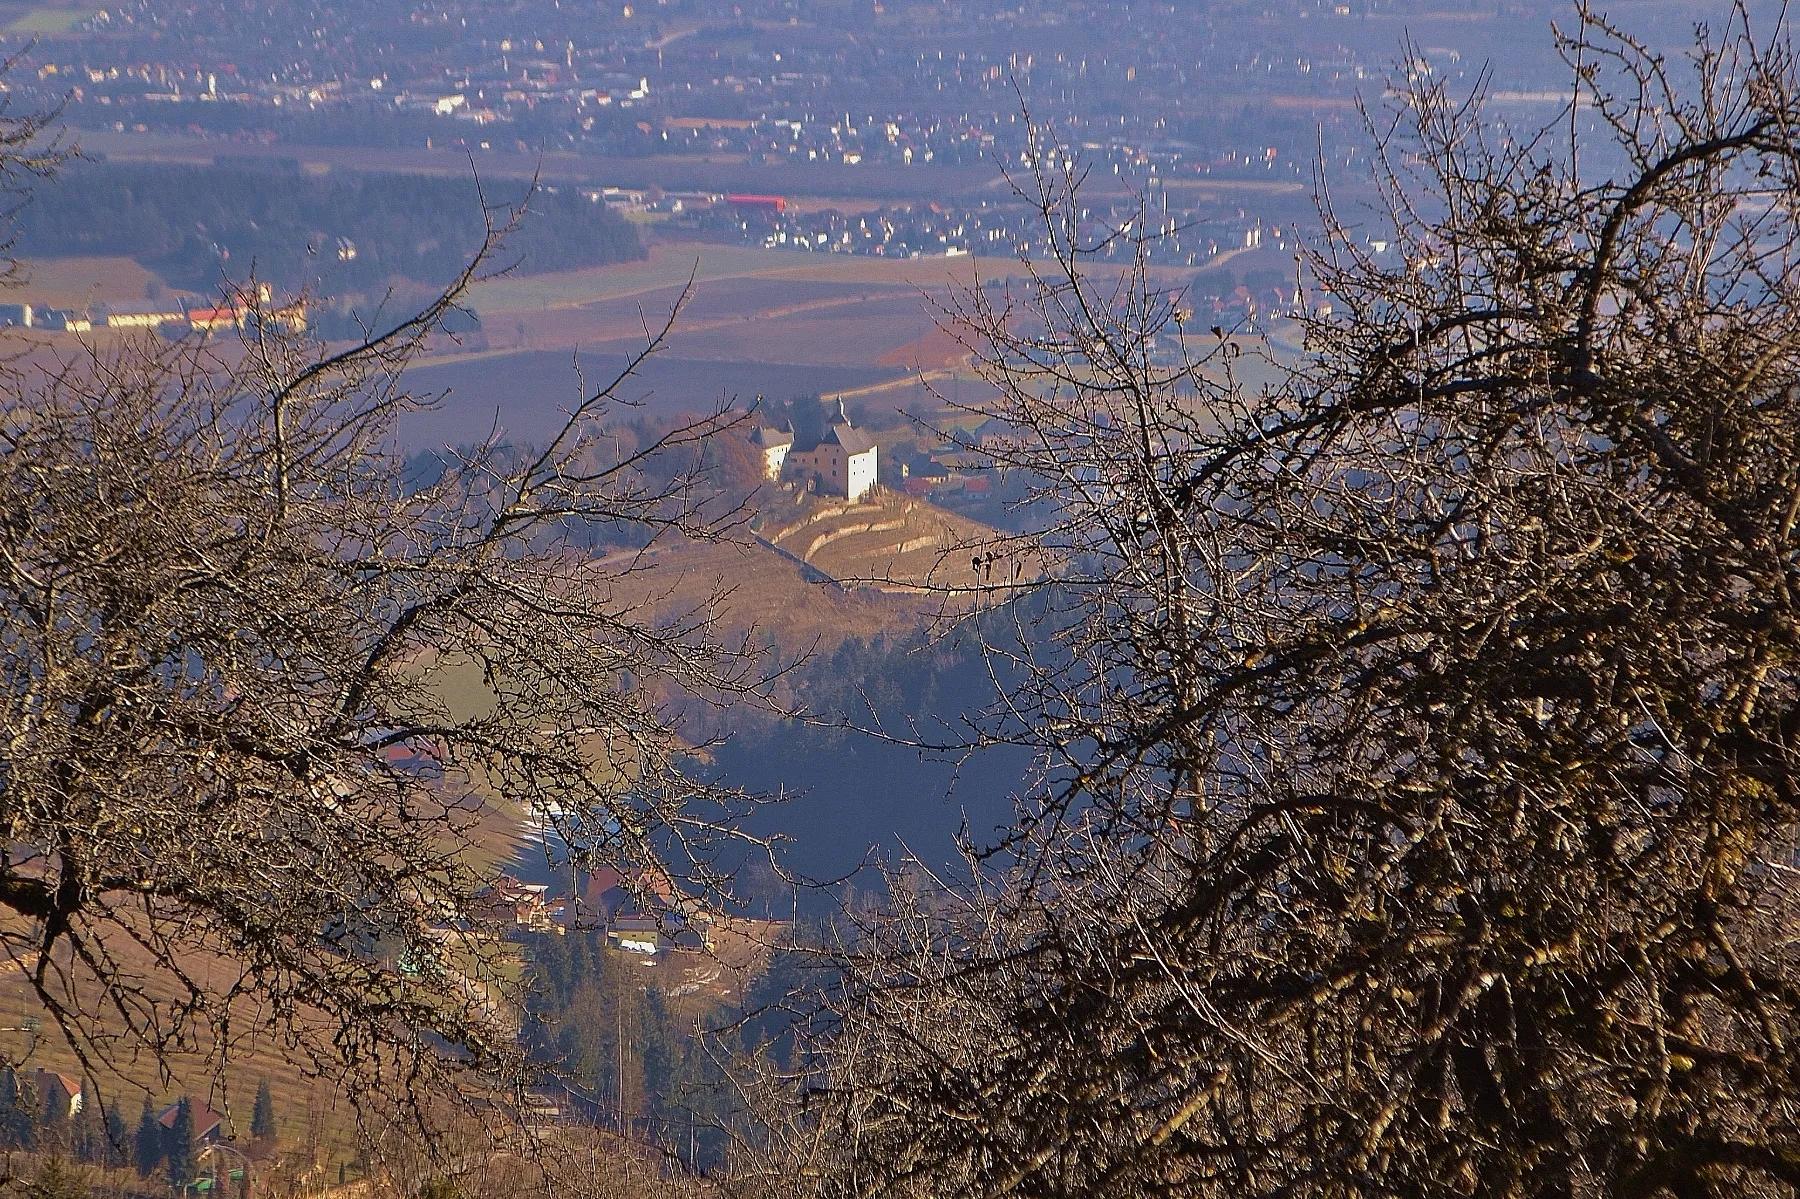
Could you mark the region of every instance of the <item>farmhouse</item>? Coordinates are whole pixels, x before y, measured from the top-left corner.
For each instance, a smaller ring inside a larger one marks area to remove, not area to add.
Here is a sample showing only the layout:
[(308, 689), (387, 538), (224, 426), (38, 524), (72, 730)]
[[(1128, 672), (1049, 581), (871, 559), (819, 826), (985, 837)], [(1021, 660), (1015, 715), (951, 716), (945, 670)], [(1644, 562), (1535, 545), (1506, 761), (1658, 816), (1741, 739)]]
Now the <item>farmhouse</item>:
[(843, 498), (853, 502), (860, 500), (877, 482), (877, 448), (871, 437), (852, 426), (840, 399), (838, 421), (829, 426), (824, 436), (814, 445), (806, 449), (791, 448), (786, 452), (784, 474), (811, 486), (820, 493)]
[(190, 307), (187, 312), (188, 323), (197, 331), (210, 331), (223, 328), (238, 328), (245, 324), (250, 309), (242, 305), (202, 306)]
[(83, 1106), (83, 1089), (80, 1081), (68, 1075), (38, 1067), (34, 1072), (34, 1082), (43, 1107), (47, 1110), (56, 1109), (61, 1117), (71, 1117), (81, 1111)]
[(541, 884), (528, 884), (508, 876), (504, 876), (475, 898), (487, 917), (499, 923), (547, 932), (552, 926), (548, 896), (549, 886)]
[(619, 915), (610, 923), (607, 933), (609, 941), (623, 951), (653, 955), (660, 951), (663, 944), (660, 923), (657, 916), (641, 913)]
[[(214, 1144), (224, 1140), (224, 1117), (212, 1109), (203, 1101), (189, 1099), (194, 1142), (198, 1146)], [(179, 1103), (164, 1108), (157, 1116), (157, 1123), (165, 1130), (173, 1132), (179, 1117)]]

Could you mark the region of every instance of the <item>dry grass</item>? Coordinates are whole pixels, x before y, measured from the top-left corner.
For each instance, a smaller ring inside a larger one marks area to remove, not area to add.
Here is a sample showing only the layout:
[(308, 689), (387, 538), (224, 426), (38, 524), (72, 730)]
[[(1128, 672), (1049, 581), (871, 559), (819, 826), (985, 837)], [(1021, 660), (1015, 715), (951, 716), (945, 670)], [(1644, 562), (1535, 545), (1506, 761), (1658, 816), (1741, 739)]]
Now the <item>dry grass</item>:
[(847, 585), (898, 594), (915, 594), (972, 588), (994, 582), (990, 567), (987, 580), (971, 562), (976, 550), (1000, 536), (992, 527), (921, 501), (881, 489), (859, 504), (851, 505), (810, 496), (787, 496), (764, 507), (763, 532), (773, 543)]
[[(270, 1015), (247, 998), (233, 1006), (234, 1034), (223, 1064), (218, 1044), (202, 1045), (173, 1053), (161, 1061), (147, 1051), (118, 1045), (93, 1072), (94, 1085), (107, 1104), (119, 1106), (129, 1130), (134, 1129), (144, 1097), (159, 1107), (185, 1093), (203, 1099), (224, 1115), (237, 1136), (245, 1138), (259, 1081), (268, 1079), (276, 1111), (281, 1146), (297, 1148), (316, 1136), (321, 1152), (332, 1160), (344, 1160), (354, 1151), (355, 1129), (349, 1103), (336, 1086), (309, 1077), (275, 1030)], [(20, 965), (8, 960), (0, 970), (0, 1030), (0, 1054), (15, 1059), (29, 1048), (23, 1067), (57, 1070), (79, 1078), (88, 1073), (75, 1050), (48, 1019)], [(152, 998), (172, 1002), (178, 993), (173, 983), (158, 977), (148, 953), (121, 935), (107, 941), (125, 969), (146, 978), (145, 991)], [(199, 979), (216, 978), (222, 983), (237, 974), (229, 962), (196, 956), (185, 964)], [(44, 1020), (41, 1032), (34, 1038), (21, 1031), (28, 1017)]]
[(27, 302), (37, 305), (82, 308), (95, 303), (141, 301), (152, 287), (167, 288), (160, 277), (131, 259), (113, 256), (57, 258), (35, 258), (25, 263), (22, 283), (0, 295), (5, 302)]
[(471, 305), (483, 314), (508, 315), (645, 295), (684, 284), (692, 276), (698, 284), (730, 279), (759, 278), (798, 283), (839, 283), (928, 291), (974, 282), (978, 270), (981, 278), (1016, 277), (1022, 272), (1018, 262), (1004, 258), (953, 258), (890, 259), (766, 249), (701, 242), (666, 241), (653, 245), (645, 261), (562, 272), (511, 275), (481, 283), (471, 298)]
[(743, 541), (726, 544), (682, 544), (660, 549), (647, 556), (645, 570), (626, 579), (617, 592), (618, 598), (643, 605), (652, 614), (672, 614), (710, 603), (723, 630), (735, 634), (754, 633), (767, 636), (789, 653), (816, 647), (827, 652), (850, 638), (866, 638), (917, 622), (923, 612), (916, 602), (871, 591), (850, 592), (810, 579), (802, 568), (775, 552), (753, 542)]

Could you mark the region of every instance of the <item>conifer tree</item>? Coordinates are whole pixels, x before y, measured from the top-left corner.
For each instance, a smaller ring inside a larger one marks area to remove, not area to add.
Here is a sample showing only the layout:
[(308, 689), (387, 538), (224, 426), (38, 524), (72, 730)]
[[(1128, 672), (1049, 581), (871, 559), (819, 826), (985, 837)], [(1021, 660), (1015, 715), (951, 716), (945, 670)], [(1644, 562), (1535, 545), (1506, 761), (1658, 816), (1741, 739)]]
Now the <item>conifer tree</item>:
[(46, 1160), (31, 1180), (24, 1185), (25, 1199), (88, 1199), (91, 1190), (85, 1172), (73, 1167), (60, 1156), (53, 1155)]
[(166, 1158), (166, 1149), (164, 1134), (148, 1096), (144, 1100), (140, 1119), (136, 1133), (134, 1149), (135, 1165), (140, 1176), (146, 1178), (153, 1174)]
[(70, 1115), (66, 1102), (59, 1092), (46, 1088), (45, 1093), (24, 1111), (36, 1113), (35, 1143), (52, 1152), (60, 1152), (69, 1148), (71, 1135)]
[(274, 1107), (269, 1082), (265, 1076), (260, 1082), (253, 1109), (250, 1129), (252, 1138), (258, 1141), (270, 1141), (275, 1137), (276, 1131)]
[(0, 1148), (30, 1148), (34, 1140), (35, 1123), (27, 1095), (15, 1070), (9, 1067), (0, 1071)]
[(178, 1191), (184, 1189), (194, 1178), (193, 1143), (194, 1124), (191, 1103), (185, 1095), (178, 1102), (173, 1123), (166, 1135), (167, 1173), (171, 1187)]
[(11, 1067), (0, 1069), (0, 1139), (7, 1148), (17, 1147), (14, 1134), (12, 1115), (18, 1106), (19, 1093), (16, 1073)]
[(98, 1100), (92, 1081), (87, 1079), (83, 1084), (81, 1104), (70, 1119), (70, 1153), (77, 1161), (84, 1164), (106, 1166), (109, 1160), (106, 1123), (101, 1104)]
[(108, 1104), (105, 1109), (105, 1153), (104, 1164), (108, 1166), (116, 1165), (125, 1161), (130, 1145), (122, 1113), (118, 1106)]

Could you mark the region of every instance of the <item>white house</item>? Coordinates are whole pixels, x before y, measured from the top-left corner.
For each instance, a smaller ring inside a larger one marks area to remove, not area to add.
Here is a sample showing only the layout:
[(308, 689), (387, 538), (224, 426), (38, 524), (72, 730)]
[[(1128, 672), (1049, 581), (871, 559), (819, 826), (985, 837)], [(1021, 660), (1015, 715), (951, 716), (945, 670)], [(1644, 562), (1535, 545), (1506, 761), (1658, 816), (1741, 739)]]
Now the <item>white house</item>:
[(785, 470), (788, 476), (811, 484), (821, 493), (844, 498), (852, 502), (859, 500), (878, 483), (877, 446), (871, 438), (851, 424), (840, 399), (838, 421), (830, 425), (817, 444), (807, 449), (790, 448), (785, 454)]

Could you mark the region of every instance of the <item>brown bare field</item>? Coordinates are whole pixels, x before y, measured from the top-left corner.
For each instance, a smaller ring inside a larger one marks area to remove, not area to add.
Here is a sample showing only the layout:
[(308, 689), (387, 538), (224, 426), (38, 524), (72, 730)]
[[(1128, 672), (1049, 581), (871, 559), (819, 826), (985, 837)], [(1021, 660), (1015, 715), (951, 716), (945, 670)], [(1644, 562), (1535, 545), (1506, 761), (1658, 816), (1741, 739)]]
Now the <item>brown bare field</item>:
[[(683, 337), (745, 323), (763, 326), (818, 312), (854, 309), (867, 303), (901, 299), (916, 311), (920, 306), (917, 295), (903, 289), (870, 284), (826, 283), (740, 275), (697, 283), (680, 315), (677, 330)], [(524, 325), (523, 344), (529, 348), (558, 349), (576, 345), (621, 340), (640, 343), (649, 331), (659, 328), (681, 297), (683, 285), (674, 285), (627, 296), (610, 297), (574, 306), (559, 306), (533, 313), (519, 312), (497, 315), (488, 328), (489, 343), (509, 344)], [(705, 357), (726, 357), (704, 344), (696, 348)], [(759, 336), (767, 336), (774, 330), (759, 326)], [(768, 361), (769, 355), (761, 352), (752, 357)]]
[[(777, 398), (816, 392), (874, 394), (901, 410), (920, 411), (936, 406), (918, 377), (956, 368), (966, 355), (938, 326), (930, 298), (986, 278), (1015, 277), (1020, 267), (1006, 260), (938, 259), (895, 260), (800, 253), (698, 243), (662, 243), (645, 262), (570, 272), (509, 277), (482, 284), (471, 303), (484, 319), (486, 351), (435, 356), (416, 376), (421, 383), (458, 389), (446, 407), (480, 406), (488, 414), (517, 407), (522, 396), (552, 394), (562, 385), (541, 369), (548, 363), (567, 381), (572, 355), (620, 355), (634, 351), (665, 318), (692, 277), (693, 293), (660, 360), (647, 372), (661, 379), (656, 400), (694, 407), (729, 395), (745, 400), (758, 393)], [(827, 368), (875, 372), (856, 378), (820, 373)], [(505, 355), (538, 351), (532, 360)], [(757, 368), (744, 371), (727, 366), (734, 362)]]
[(866, 639), (915, 622), (923, 613), (915, 601), (870, 590), (849, 590), (810, 578), (801, 567), (762, 545), (745, 539), (733, 543), (672, 545), (654, 552), (647, 561), (648, 569), (627, 578), (619, 589), (619, 599), (672, 613), (715, 593), (721, 596), (717, 609), (722, 626), (734, 634), (763, 633), (790, 653), (816, 646), (827, 652), (851, 637)]
[[(410, 388), (422, 395), (449, 392), (431, 409), (406, 414), (400, 419), (399, 440), (411, 451), (482, 443), (497, 431), (502, 437), (530, 444), (553, 434), (563, 424), (564, 414), (586, 395), (611, 382), (625, 366), (627, 354), (603, 345), (576, 355), (569, 350), (513, 352), (423, 363), (408, 374)], [(911, 384), (908, 372), (889, 367), (820, 363), (752, 362), (737, 358), (689, 358), (670, 353), (656, 356), (616, 389), (616, 399), (651, 417), (711, 410), (719, 405), (745, 405), (760, 396), (781, 400), (808, 394), (848, 394), (877, 383)]]
[(142, 301), (152, 286), (167, 287), (158, 276), (131, 259), (122, 257), (96, 256), (92, 257), (36, 258), (25, 263), (20, 283), (0, 294), (0, 301), (59, 307), (84, 307), (92, 303)]
[(899, 355), (901, 348), (924, 337), (934, 326), (916, 297), (895, 300), (843, 301), (787, 315), (750, 314), (731, 320), (680, 325), (669, 343), (669, 353), (678, 356), (694, 355), (717, 359), (853, 367), (896, 367), (908, 371), (920, 365)]
[(922, 370), (951, 367), (964, 361), (968, 355), (967, 350), (951, 332), (941, 327), (934, 321), (920, 336), (899, 345), (875, 359), (881, 365), (895, 365)]
[(576, 307), (604, 300), (635, 296), (683, 285), (692, 277), (698, 283), (772, 272), (768, 250), (703, 243), (661, 243), (652, 246), (645, 260), (559, 272), (515, 273), (484, 281), (473, 290), (469, 301), (481, 313), (539, 312), (557, 307)]
[[(889, 293), (893, 290), (877, 285), (764, 278), (759, 275), (715, 280), (697, 288), (683, 315), (687, 318), (699, 321), (740, 317), (749, 312), (775, 312), (785, 306), (798, 307), (832, 301), (862, 300)], [(679, 292), (669, 291), (667, 298), (671, 303)]]
[(546, 310), (647, 295), (683, 285), (692, 277), (702, 290), (716, 281), (761, 278), (796, 284), (846, 284), (902, 288), (912, 292), (941, 290), (950, 285), (965, 286), (979, 279), (1021, 276), (1021, 266), (1013, 259), (980, 257), (895, 259), (776, 250), (703, 242), (665, 241), (651, 246), (647, 260), (564, 272), (508, 275), (477, 286), (470, 304), (484, 314), (540, 313)]
[[(227, 1118), (236, 1137), (247, 1138), (252, 1106), (260, 1079), (268, 1078), (274, 1103), (282, 1148), (298, 1147), (316, 1134), (322, 1153), (335, 1160), (346, 1160), (354, 1150), (353, 1120), (348, 1103), (336, 1088), (306, 1077), (272, 1031), (270, 1017), (248, 998), (233, 1005), (234, 1039), (228, 1064), (221, 1069), (215, 1047), (204, 1046), (171, 1054), (168, 1074), (146, 1053), (113, 1052), (93, 1074), (94, 1086), (107, 1104), (120, 1107), (129, 1130), (134, 1128), (145, 1095), (159, 1107), (186, 1093), (205, 1100)], [(0, 959), (0, 1053), (14, 1061), (29, 1048), (23, 1069), (49, 1068), (81, 1079), (87, 1073), (78, 1055), (54, 1028), (17, 960)], [(147, 954), (124, 936), (108, 938), (107, 947), (126, 970), (151, 977), (144, 993), (171, 1001), (177, 993), (166, 980), (158, 986)], [(216, 978), (222, 985), (237, 974), (229, 962), (201, 959), (188, 960), (185, 967), (200, 979)], [(28, 1017), (43, 1019), (42, 1031), (34, 1039), (20, 1030)]]

